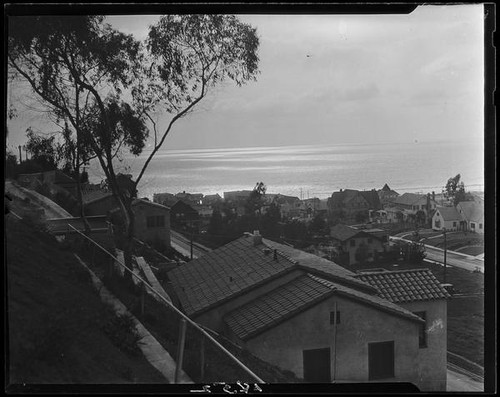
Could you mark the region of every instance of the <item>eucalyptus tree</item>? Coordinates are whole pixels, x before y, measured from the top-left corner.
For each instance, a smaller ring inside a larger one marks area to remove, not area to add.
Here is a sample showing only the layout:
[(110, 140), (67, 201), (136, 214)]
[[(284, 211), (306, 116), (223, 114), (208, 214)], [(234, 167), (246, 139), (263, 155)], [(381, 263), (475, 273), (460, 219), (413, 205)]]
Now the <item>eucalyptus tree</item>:
[[(96, 156), (121, 209), (127, 225), (133, 224), (133, 216), (130, 203), (120, 190), (117, 183), (113, 160), (122, 146), (126, 146), (135, 154), (140, 153), (147, 137), (147, 129), (141, 119), (121, 97), (124, 89), (129, 88), (134, 78), (134, 72), (138, 67), (140, 43), (131, 36), (120, 33), (104, 22), (104, 16), (38, 16), (34, 17), (13, 17), (9, 18), (8, 63), (12, 78), (20, 78), (28, 82), (34, 94), (39, 97), (55, 118), (67, 121), (75, 132), (76, 165), (88, 146)], [(126, 256), (129, 267), (131, 257), (128, 252)]]
[[(258, 59), (257, 52), (259, 41), (255, 29), (230, 15), (167, 15), (161, 17), (158, 23), (150, 27), (149, 34), (144, 47), (131, 36), (120, 33), (104, 22), (103, 16), (13, 18), (9, 32), (8, 62), (12, 70), (30, 84), (33, 90), (57, 116), (68, 120), (78, 137), (85, 136), (97, 158), (112, 190), (119, 203), (124, 220), (127, 243), (124, 247), (126, 264), (130, 267), (134, 232), (134, 215), (132, 209), (132, 198), (118, 187), (113, 161), (118, 152), (126, 148), (135, 156), (141, 153), (152, 129), (152, 148), (134, 181), (137, 186), (155, 155), (162, 146), (177, 121), (190, 113), (212, 88), (227, 80), (235, 82), (238, 86), (255, 79), (258, 73)], [(169, 121), (163, 126), (158, 125), (151, 116), (156, 113), (169, 114)]]
[[(163, 144), (177, 121), (191, 113), (199, 102), (203, 100), (214, 87), (229, 80), (240, 86), (251, 80), (256, 80), (258, 73), (258, 52), (259, 40), (255, 28), (240, 21), (234, 15), (165, 15), (155, 24), (150, 27), (146, 43), (147, 54), (142, 77), (132, 91), (135, 104), (148, 119), (154, 134), (153, 146), (135, 182), (139, 183), (149, 164)], [(157, 112), (165, 113), (171, 116), (165, 126), (158, 126), (153, 120), (152, 115)]]
[(453, 202), (453, 205), (456, 206), (461, 201), (465, 201), (466, 199), (465, 187), (464, 182), (460, 180), (462, 175), (458, 174), (454, 177), (449, 178), (443, 191), (445, 197)]

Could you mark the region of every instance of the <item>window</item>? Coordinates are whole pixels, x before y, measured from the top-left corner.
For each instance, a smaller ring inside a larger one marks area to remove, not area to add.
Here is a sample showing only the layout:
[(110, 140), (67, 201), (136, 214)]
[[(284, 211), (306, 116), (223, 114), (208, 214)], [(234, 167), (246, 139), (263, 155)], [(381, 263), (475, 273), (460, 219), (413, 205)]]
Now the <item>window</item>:
[(389, 379), (394, 377), (394, 341), (368, 343), (368, 367), (369, 375), (368, 373), (369, 380)]
[(479, 223), (479, 229), (482, 229), (483, 228), (483, 224), (481, 223)]
[(353, 247), (356, 245), (355, 242), (355, 240), (351, 240), (350, 242), (350, 246)]
[(474, 229), (475, 229), (475, 223), (471, 222), (471, 228)]
[(435, 226), (436, 228), (440, 228), (440, 224), (441, 224), (440, 220), (436, 219), (435, 222)]
[(146, 219), (147, 228), (164, 227), (165, 225), (165, 217), (161, 215), (159, 216), (148, 216)]
[(341, 320), (340, 319), (340, 312), (338, 311), (334, 311), (330, 312), (330, 323), (332, 326), (335, 322), (335, 313), (336, 315), (336, 323), (339, 324), (340, 324)]
[(453, 227), (456, 227), (456, 222), (454, 220), (453, 225)]
[(427, 346), (427, 335), (426, 331), (427, 327), (426, 317), (426, 313), (425, 311), (423, 312), (415, 312), (414, 314), (421, 318), (425, 321), (424, 323), (420, 324), (419, 333), (419, 348), (426, 348)]

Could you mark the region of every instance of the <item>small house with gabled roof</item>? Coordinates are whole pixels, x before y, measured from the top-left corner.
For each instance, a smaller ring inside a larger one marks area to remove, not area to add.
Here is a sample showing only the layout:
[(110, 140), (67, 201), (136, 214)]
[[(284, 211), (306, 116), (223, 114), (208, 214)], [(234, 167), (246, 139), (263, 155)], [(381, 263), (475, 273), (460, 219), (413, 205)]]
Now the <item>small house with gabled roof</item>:
[(432, 230), (440, 230), (455, 231), (460, 230), (463, 226), (463, 220), (461, 215), (455, 207), (444, 207), (438, 206), (432, 218)]
[(350, 189), (339, 190), (341, 191), (333, 192), (327, 203), (329, 216), (333, 218), (348, 224), (358, 223), (364, 219), (368, 220), (370, 210), (378, 210), (382, 208), (378, 194), (374, 189), (369, 191), (361, 191)]
[(399, 196), (399, 193), (398, 193), (390, 188), (387, 183), (385, 184), (384, 184), (383, 188), (377, 191), (381, 204), (383, 205), (395, 199)]
[(377, 288), (362, 280), (354, 273), (332, 262), (285, 245), (264, 239), (258, 234), (249, 234), (170, 271), (168, 277), (182, 310), (195, 321), (229, 338), (265, 361), (292, 372), (307, 382), (319, 382), (346, 381), (350, 382), (393, 381), (411, 382), (419, 386), (427, 381), (418, 372), (420, 358), (418, 344), (419, 333), (424, 320), (410, 311), (380, 296)]
[(469, 201), (459, 202), (456, 208), (460, 214), (464, 223), (464, 228), (467, 230), (482, 234), (484, 234), (484, 201), (480, 200), (473, 201)]
[(89, 184), (82, 186), (82, 195), (85, 214), (89, 216), (107, 215), (109, 212), (118, 206), (118, 200), (114, 196), (112, 192), (97, 185)]
[(418, 370), (420, 378), (426, 380), (421, 383), (421, 390), (446, 390), (447, 338), (447, 301), (450, 297), (449, 293), (442, 287), (437, 279), (429, 269), (413, 269), (397, 271), (360, 272), (358, 278), (377, 288), (379, 296), (408, 310), (422, 318), (426, 322), (421, 325), (419, 333)]
[(340, 262), (345, 265), (351, 265), (363, 262), (371, 262), (377, 259), (377, 256), (385, 251), (385, 246), (387, 242), (387, 237), (386, 233), (367, 232), (369, 229), (363, 230), (350, 226), (341, 224), (337, 224), (330, 229), (330, 236), (333, 240), (333, 244), (337, 249)]
[[(170, 208), (160, 204), (144, 199), (134, 199), (132, 202), (132, 210), (135, 216), (134, 235), (136, 238), (153, 246), (154, 247), (162, 249), (170, 246), (171, 237), (170, 232)], [(119, 227), (123, 227), (123, 221), (119, 209), (115, 208), (110, 214), (113, 224)]]

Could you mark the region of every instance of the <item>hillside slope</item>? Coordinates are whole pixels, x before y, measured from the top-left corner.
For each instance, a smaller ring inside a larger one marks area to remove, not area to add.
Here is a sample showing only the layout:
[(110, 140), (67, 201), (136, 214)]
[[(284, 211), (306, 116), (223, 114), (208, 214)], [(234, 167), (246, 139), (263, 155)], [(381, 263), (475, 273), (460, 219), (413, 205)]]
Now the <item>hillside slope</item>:
[(89, 276), (70, 252), (62, 251), (55, 239), (29, 222), (7, 215), (5, 219), (6, 274), (7, 308), (7, 384), (84, 384), (167, 383), (164, 377), (146, 361), (135, 345), (133, 332), (129, 332), (126, 319), (119, 319), (103, 304), (93, 287)]

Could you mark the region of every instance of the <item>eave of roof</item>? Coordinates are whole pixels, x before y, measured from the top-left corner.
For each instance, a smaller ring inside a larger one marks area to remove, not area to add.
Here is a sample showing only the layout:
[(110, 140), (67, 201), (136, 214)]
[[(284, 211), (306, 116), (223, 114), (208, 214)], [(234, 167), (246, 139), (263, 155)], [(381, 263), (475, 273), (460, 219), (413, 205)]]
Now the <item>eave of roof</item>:
[(360, 303), (412, 321), (422, 323), (422, 319), (404, 308), (376, 296), (357, 291), (310, 274), (305, 274), (250, 302), (241, 306), (225, 315), (224, 320), (240, 339), (247, 341), (268, 330), (303, 312), (322, 301), (336, 294), (352, 299)]

